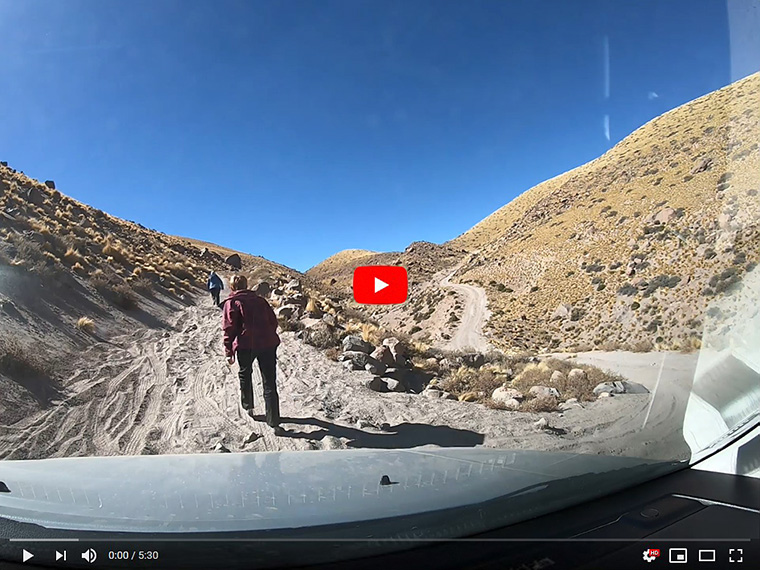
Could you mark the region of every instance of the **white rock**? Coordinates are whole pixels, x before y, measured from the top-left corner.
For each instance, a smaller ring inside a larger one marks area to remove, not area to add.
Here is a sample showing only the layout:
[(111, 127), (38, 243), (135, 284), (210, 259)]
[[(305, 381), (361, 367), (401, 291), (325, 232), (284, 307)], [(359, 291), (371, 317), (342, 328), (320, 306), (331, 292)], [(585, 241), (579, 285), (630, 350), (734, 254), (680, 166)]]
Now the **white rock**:
[(613, 395), (612, 393), (608, 392), (601, 392), (598, 396), (599, 399), (608, 398), (612, 397)]
[(529, 393), (535, 397), (552, 397), (559, 398), (560, 396), (558, 390), (552, 387), (540, 386), (534, 386), (530, 388)]
[(491, 397), (493, 401), (505, 404), (510, 400), (514, 400), (518, 401), (523, 399), (524, 397), (520, 391), (513, 388), (508, 388), (503, 386), (495, 389), (492, 394)]
[(534, 427), (535, 427), (539, 429), (543, 429), (547, 427), (548, 425), (548, 421), (544, 418), (542, 417), (534, 423)]
[(565, 378), (565, 374), (558, 370), (555, 370), (552, 374), (550, 378), (551, 383), (552, 383), (556, 384), (564, 382)]
[(593, 390), (594, 394), (599, 395), (602, 393), (617, 394), (622, 394), (626, 392), (626, 388), (623, 382), (615, 381), (617, 382), (606, 382), (598, 384)]
[(577, 369), (571, 369), (567, 376), (568, 382), (585, 381), (588, 376), (584, 370), (575, 368)]

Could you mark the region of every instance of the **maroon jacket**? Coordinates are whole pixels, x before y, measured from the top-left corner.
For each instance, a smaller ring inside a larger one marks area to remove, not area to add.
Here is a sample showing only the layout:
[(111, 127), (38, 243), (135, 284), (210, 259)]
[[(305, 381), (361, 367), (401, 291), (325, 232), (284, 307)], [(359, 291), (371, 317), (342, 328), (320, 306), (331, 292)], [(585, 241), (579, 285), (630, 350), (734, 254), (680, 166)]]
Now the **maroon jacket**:
[(277, 333), (278, 322), (274, 312), (266, 300), (250, 290), (234, 291), (224, 302), (223, 321), (225, 355), (230, 358), (239, 350), (265, 350), (277, 347), (281, 343)]

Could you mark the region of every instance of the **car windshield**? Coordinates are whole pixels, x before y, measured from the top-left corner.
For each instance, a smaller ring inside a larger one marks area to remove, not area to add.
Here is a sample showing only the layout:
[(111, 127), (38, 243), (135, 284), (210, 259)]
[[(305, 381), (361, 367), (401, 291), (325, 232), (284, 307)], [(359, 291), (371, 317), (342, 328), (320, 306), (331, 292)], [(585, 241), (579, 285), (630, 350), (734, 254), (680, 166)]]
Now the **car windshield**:
[[(241, 492), (240, 510), (231, 513), (227, 489), (291, 481), (317, 502), (362, 488), (366, 498), (409, 487), (427, 488), (413, 499), (358, 502), (340, 521), (457, 507), (529, 490), (562, 489), (564, 504), (695, 463), (753, 425), (760, 409), (760, 77), (757, 3), (707, 0), (617, 2), (400, 0), (311, 2), (162, 0), (153, 2), (0, 0), (0, 60), (6, 76), (0, 102), (0, 516), (86, 526), (92, 497), (159, 497), (185, 505), (178, 482), (211, 496), (209, 512), (188, 518), (211, 529), (265, 528), (290, 515)], [(114, 516), (121, 530), (147, 527), (174, 530), (162, 509), (137, 512), (138, 499)], [(292, 505), (297, 493), (273, 494), (272, 503)], [(66, 497), (47, 497), (52, 474)], [(591, 477), (613, 471), (631, 473), (597, 481)]]

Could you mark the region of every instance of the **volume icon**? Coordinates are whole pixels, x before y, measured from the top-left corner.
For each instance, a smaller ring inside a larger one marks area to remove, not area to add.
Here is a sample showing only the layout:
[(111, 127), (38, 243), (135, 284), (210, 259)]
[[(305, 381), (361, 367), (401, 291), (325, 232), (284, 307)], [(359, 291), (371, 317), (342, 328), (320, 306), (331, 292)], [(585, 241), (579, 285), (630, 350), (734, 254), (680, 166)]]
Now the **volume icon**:
[(81, 558), (90, 563), (94, 563), (95, 562), (97, 558), (97, 554), (95, 550), (91, 548), (81, 554)]

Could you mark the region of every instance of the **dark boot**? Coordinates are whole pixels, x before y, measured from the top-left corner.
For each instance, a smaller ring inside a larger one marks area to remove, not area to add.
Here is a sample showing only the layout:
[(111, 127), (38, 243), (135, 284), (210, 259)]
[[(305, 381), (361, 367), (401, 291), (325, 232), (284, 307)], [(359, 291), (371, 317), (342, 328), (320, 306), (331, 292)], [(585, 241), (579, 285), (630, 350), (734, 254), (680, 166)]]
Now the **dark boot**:
[(238, 350), (237, 355), (238, 363), (240, 368), (238, 373), (241, 393), (241, 403), (244, 410), (252, 410), (254, 406), (254, 401), (252, 383), (252, 369), (254, 356), (251, 350)]
[(263, 382), (263, 395), (266, 408), (266, 423), (271, 427), (279, 426), (280, 420), (279, 399), (276, 384), (276, 348), (271, 350), (259, 351), (256, 356), (261, 373)]

